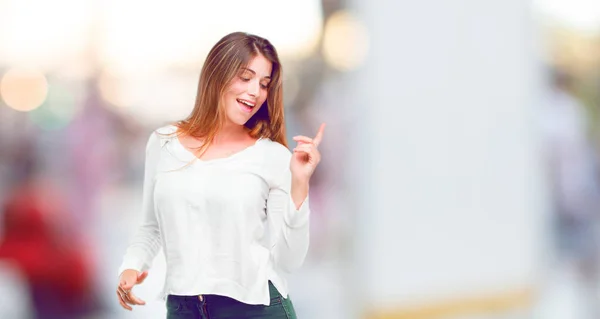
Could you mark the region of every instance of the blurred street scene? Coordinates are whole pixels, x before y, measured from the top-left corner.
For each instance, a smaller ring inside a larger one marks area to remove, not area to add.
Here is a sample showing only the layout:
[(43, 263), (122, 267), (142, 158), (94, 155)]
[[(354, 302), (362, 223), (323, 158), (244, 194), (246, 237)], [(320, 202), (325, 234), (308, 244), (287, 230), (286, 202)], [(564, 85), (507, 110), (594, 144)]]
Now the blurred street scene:
[(399, 318), (426, 319), (600, 319), (600, 2), (582, 0), (404, 1), (312, 0), (209, 1), (71, 0), (0, 0), (0, 318), (62, 319), (97, 318), (166, 318), (165, 303), (157, 298), (166, 272), (163, 254), (158, 255), (147, 279), (135, 292), (148, 303), (127, 313), (116, 300), (117, 269), (139, 217), (145, 141), (152, 130), (185, 117), (193, 106), (200, 69), (210, 47), (229, 32), (243, 31), (263, 36), (276, 45), (283, 62), (287, 134), (314, 135), (321, 121), (327, 123), (320, 165), (311, 182), (311, 245), (306, 263), (298, 273), (290, 274), (290, 290), (299, 319)]

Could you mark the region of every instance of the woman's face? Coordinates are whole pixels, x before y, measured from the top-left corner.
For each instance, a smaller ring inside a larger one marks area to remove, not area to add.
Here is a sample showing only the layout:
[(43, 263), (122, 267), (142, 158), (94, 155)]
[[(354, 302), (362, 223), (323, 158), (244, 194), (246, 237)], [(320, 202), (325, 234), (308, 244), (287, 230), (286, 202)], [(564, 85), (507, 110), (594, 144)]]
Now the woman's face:
[(259, 109), (265, 101), (268, 95), (268, 89), (271, 79), (272, 63), (263, 56), (259, 54), (251, 60), (247, 66), (240, 69), (238, 73), (230, 82), (223, 96), (223, 102), (226, 112), (227, 122), (231, 124), (244, 125)]

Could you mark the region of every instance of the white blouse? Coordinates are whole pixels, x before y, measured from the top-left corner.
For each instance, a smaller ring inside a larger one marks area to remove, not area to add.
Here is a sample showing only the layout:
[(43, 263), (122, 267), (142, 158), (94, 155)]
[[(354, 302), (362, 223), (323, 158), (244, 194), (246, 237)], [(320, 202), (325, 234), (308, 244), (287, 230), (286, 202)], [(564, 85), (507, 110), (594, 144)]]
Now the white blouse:
[(210, 160), (199, 160), (181, 144), (175, 134), (176, 128), (172, 126), (165, 126), (152, 133), (146, 147), (146, 154), (142, 212), (142, 221), (127, 249), (119, 274), (126, 269), (147, 270), (162, 246), (164, 250), (167, 268), (165, 282), (161, 297), (165, 298), (167, 294), (182, 295), (216, 294), (230, 297), (245, 303), (269, 305), (270, 301), (268, 283), (269, 279), (283, 296), (287, 297), (288, 291), (284, 273), (293, 271), (303, 263), (309, 246), (309, 206), (307, 197), (297, 211), (290, 194), (291, 184), (291, 173), (289, 168), (291, 153), (286, 147), (269, 139), (260, 139), (253, 145), (228, 157)]

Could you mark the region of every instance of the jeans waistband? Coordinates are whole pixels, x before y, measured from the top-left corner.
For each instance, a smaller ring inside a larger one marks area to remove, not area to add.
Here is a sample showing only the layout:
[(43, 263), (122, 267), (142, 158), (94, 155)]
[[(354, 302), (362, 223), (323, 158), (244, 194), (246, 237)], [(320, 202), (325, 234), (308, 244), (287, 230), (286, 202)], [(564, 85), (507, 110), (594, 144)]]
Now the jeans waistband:
[[(225, 296), (215, 295), (205, 294), (207, 295), (190, 295), (192, 296), (184, 295), (171, 295), (171, 294), (167, 296), (167, 301), (174, 301), (190, 303), (202, 303), (207, 301), (205, 300), (209, 300), (212, 302), (226, 302), (230, 301), (233, 302), (237, 302), (233, 299)], [(276, 287), (269, 280), (269, 288), (270, 298), (274, 298), (280, 296), (280, 294)]]

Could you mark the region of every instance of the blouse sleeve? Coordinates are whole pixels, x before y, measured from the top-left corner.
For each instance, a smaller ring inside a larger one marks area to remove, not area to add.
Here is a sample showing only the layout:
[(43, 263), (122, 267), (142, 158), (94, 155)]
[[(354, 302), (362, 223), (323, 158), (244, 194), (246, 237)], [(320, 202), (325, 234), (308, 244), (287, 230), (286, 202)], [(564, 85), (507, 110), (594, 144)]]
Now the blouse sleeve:
[(292, 272), (301, 266), (306, 257), (309, 245), (309, 217), (310, 213), (308, 195), (297, 210), (291, 196), (291, 172), (287, 163), (285, 171), (276, 176), (276, 182), (270, 189), (267, 201), (267, 218), (269, 218), (270, 226), (274, 234), (274, 244), (271, 250), (275, 263), (278, 268), (288, 272)]
[(146, 146), (142, 204), (142, 210), (141, 223), (132, 237), (123, 259), (123, 262), (119, 268), (119, 276), (125, 269), (133, 269), (139, 271), (143, 271), (149, 269), (153, 260), (158, 253), (161, 247), (161, 240), (159, 227), (155, 212), (153, 196), (155, 183), (155, 178), (161, 147), (160, 139), (154, 131), (149, 138)]

